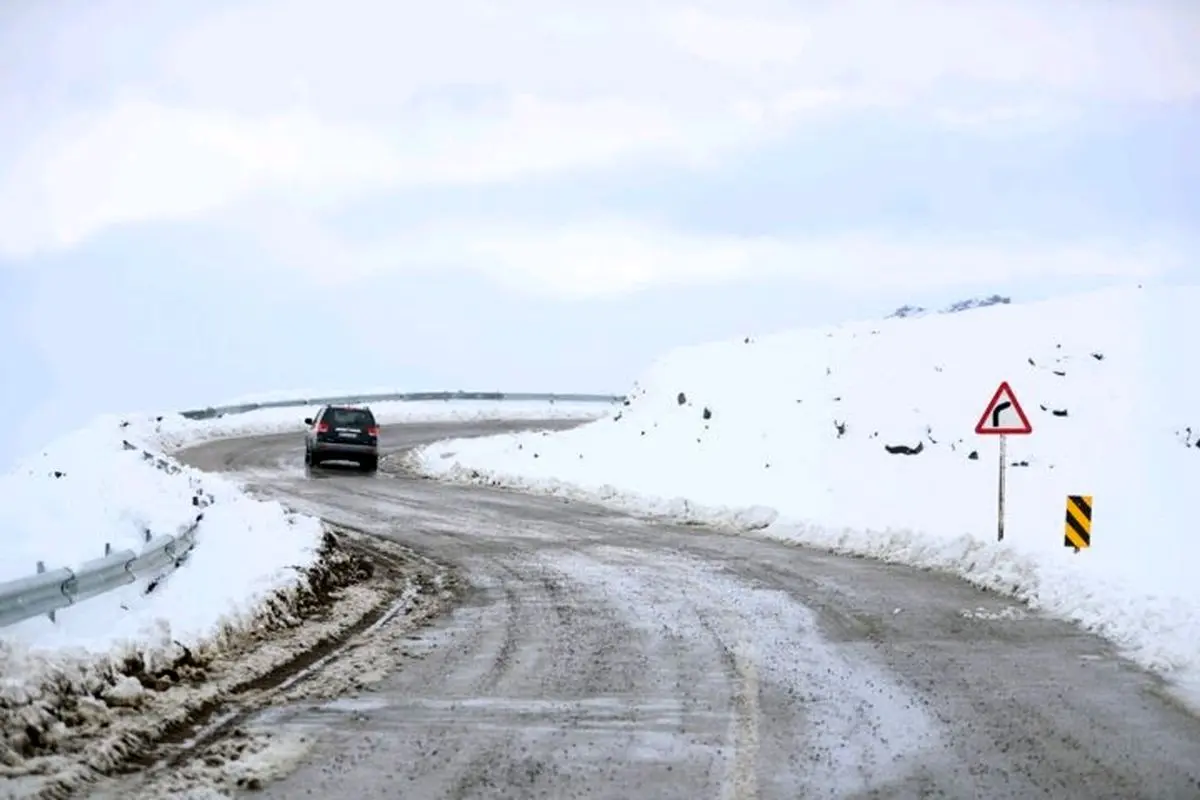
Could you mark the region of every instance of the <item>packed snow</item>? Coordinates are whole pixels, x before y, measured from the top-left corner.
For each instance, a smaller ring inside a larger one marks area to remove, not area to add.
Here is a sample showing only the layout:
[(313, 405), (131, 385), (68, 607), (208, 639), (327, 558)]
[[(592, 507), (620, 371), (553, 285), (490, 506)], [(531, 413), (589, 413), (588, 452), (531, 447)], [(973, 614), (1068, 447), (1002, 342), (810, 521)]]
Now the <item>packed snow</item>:
[[(594, 500), (653, 515), (706, 522), (804, 544), (956, 573), (977, 584), (1016, 596), (1040, 611), (1068, 618), (1117, 642), (1138, 662), (1167, 676), (1191, 701), (1200, 704), (1200, 581), (1194, 579), (1200, 548), (1188, 496), (1200, 482), (1200, 374), (1191, 366), (1190, 347), (1200, 340), (1200, 288), (1143, 289), (1139, 286), (1029, 304), (1009, 304), (1006, 297), (957, 305), (938, 315), (919, 309), (885, 319), (696, 346), (671, 352), (648, 369), (622, 408), (592, 423), (563, 432), (534, 432), (438, 443), (413, 455), (419, 470), (449, 479), (488, 482)], [(973, 431), (1000, 382), (1009, 381), (1034, 428), (1030, 436), (1008, 436), (1006, 539), (997, 543), (998, 440)], [(1081, 551), (1063, 545), (1066, 496), (1093, 495), (1092, 547)]]
[[(235, 624), (272, 591), (297, 578), (295, 567), (312, 563), (322, 532), (318, 521), (289, 514), (278, 504), (254, 500), (234, 482), (183, 467), (156, 448), (152, 428), (107, 418), (61, 438), (0, 479), (0, 528), (5, 534), (0, 580), (10, 580), (31, 574), (39, 560), (49, 569), (74, 566), (105, 555), (105, 547), (142, 551), (147, 532), (156, 535), (180, 533), (202, 515), (188, 562), (148, 594), (141, 580), (57, 612), (55, 621), (39, 616), (5, 628), (0, 650), (0, 674), (10, 687), (24, 680), (36, 680), (48, 660), (128, 648), (151, 653), (168, 649), (174, 639), (191, 647), (225, 621)], [(198, 508), (196, 498), (208, 505)]]
[[(0, 478), (1, 582), (33, 574), (39, 561), (48, 569), (71, 567), (105, 555), (105, 548), (142, 550), (148, 531), (155, 535), (181, 532), (203, 514), (189, 561), (148, 594), (141, 581), (59, 611), (55, 621), (40, 616), (5, 628), (0, 645), (0, 675), (10, 690), (33, 679), (64, 656), (81, 656), (131, 648), (151, 653), (176, 641), (190, 646), (225, 624), (235, 625), (271, 593), (298, 580), (299, 570), (313, 562), (322, 531), (317, 519), (288, 513), (280, 504), (251, 498), (237, 481), (185, 467), (169, 457), (169, 452), (201, 441), (259, 433), (301, 431), (315, 409), (285, 408), (258, 411), (211, 420), (191, 421), (177, 415), (106, 417), (56, 440)], [(544, 418), (586, 418), (606, 412), (605, 403), (455, 402), (380, 403), (372, 407), (382, 425), (420, 421)]]

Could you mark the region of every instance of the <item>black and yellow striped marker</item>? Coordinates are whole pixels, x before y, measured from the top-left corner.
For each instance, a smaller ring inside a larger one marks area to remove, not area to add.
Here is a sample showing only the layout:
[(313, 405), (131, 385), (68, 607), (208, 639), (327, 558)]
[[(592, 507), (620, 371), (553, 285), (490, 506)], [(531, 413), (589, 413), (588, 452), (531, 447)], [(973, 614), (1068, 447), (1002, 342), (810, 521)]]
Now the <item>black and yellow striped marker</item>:
[(1077, 551), (1090, 547), (1090, 537), (1092, 525), (1092, 496), (1070, 495), (1067, 498), (1066, 508), (1064, 546), (1073, 548)]

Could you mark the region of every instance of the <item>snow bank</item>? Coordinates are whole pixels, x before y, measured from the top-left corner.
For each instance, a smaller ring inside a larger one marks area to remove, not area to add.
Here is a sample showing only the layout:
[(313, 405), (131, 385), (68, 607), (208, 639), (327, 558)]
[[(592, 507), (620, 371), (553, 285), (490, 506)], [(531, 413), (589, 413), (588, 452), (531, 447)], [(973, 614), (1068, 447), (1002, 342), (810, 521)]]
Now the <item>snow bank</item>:
[[(166, 724), (160, 715), (142, 715), (140, 709), (152, 705), (149, 688), (164, 675), (179, 675), (183, 665), (194, 674), (194, 654), (203, 651), (213, 659), (241, 633), (287, 623), (264, 613), (264, 602), (273, 599), (279, 612), (311, 590), (310, 579), (322, 545), (323, 530), (318, 520), (290, 514), (278, 503), (254, 500), (234, 482), (182, 466), (161, 452), (153, 428), (108, 417), (58, 439), (0, 479), (0, 581), (30, 575), (40, 560), (49, 568), (70, 567), (104, 555), (105, 548), (141, 550), (148, 535), (175, 534), (195, 524), (196, 545), (183, 566), (151, 584), (141, 580), (58, 611), (56, 621), (37, 616), (0, 630), (0, 769), (5, 776), (27, 776), (43, 760), (68, 750), (72, 738), (114, 723), (122, 709), (132, 709), (134, 727), (150, 729)], [(122, 748), (97, 754), (103, 761)]]
[(62, 437), (0, 479), (0, 531), (4, 532), (0, 580), (9, 580), (33, 573), (39, 560), (49, 568), (72, 567), (105, 554), (105, 548), (142, 550), (148, 532), (154, 535), (179, 533), (202, 515), (189, 561), (146, 594), (147, 585), (140, 581), (60, 611), (55, 622), (41, 616), (5, 628), (0, 643), (0, 674), (10, 692), (37, 678), (52, 662), (114, 651), (135, 650), (149, 656), (172, 649), (174, 640), (192, 647), (221, 626), (245, 619), (266, 596), (297, 581), (297, 568), (311, 564), (323, 534), (318, 520), (288, 514), (280, 504), (253, 499), (235, 482), (186, 467), (163, 454), (154, 429), (108, 417)]
[[(573, 430), (440, 443), (417, 453), (418, 467), (431, 474), (596, 499), (654, 514), (711, 522), (807, 544), (952, 572), (1095, 630), (1121, 644), (1137, 661), (1189, 686), (1193, 701), (1200, 698), (1200, 583), (1194, 576), (1200, 548), (1190, 505), (1179, 501), (1200, 483), (1200, 375), (1190, 364), (1191, 343), (1200, 342), (1200, 288), (1166, 290), (1121, 289), (1033, 304), (996, 305), (950, 314), (916, 315), (675, 350), (652, 366), (619, 412)], [(1031, 437), (1009, 436), (1008, 513), (1005, 542), (995, 543), (998, 442), (972, 431), (999, 382), (1009, 380), (1035, 428)], [(1093, 547), (1079, 554), (1062, 545), (1066, 495), (1094, 495)]]

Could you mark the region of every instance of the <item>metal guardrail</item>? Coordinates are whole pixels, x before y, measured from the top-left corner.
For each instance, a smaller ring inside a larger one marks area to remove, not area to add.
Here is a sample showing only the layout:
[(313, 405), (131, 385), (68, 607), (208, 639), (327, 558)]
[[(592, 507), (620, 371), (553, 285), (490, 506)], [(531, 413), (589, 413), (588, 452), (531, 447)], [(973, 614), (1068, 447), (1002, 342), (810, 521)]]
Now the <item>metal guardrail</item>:
[[(196, 545), (196, 532), (204, 516), (201, 510), (190, 524), (175, 534), (154, 535), (150, 530), (144, 531), (145, 543), (140, 553), (127, 549), (115, 552), (106, 543), (104, 556), (84, 563), (73, 569), (65, 567), (49, 570), (39, 561), (36, 574), (0, 583), (0, 628), (41, 615), (48, 615), (53, 622), (59, 610), (142, 579), (147, 579), (146, 594), (152, 592), (164, 578), (184, 563)], [(620, 395), (475, 392), (437, 392), (353, 395), (296, 399), (211, 407), (180, 412), (182, 416), (194, 420), (206, 420), (271, 408), (405, 401), (452, 401), (456, 400), (577, 402), (618, 403), (625, 399)], [(177, 463), (161, 455), (142, 449), (142, 457), (158, 469), (172, 474), (181, 471)], [(193, 497), (193, 505), (203, 510), (212, 502), (212, 497), (199, 490)], [(141, 449), (126, 441), (123, 446), (128, 450)]]
[[(174, 534), (155, 535), (151, 530), (143, 530), (144, 544), (140, 552), (129, 549), (112, 552), (110, 544), (106, 543), (104, 556), (84, 563), (73, 569), (65, 567), (47, 571), (43, 562), (38, 562), (36, 574), (0, 583), (0, 628), (44, 614), (54, 622), (56, 611), (146, 578), (145, 594), (152, 592), (164, 578), (185, 562), (196, 544), (196, 534), (205, 509), (214, 499), (202, 490), (193, 492), (192, 503), (199, 510), (192, 522)], [(182, 470), (176, 462), (147, 450), (141, 449), (141, 457), (157, 469), (171, 475)], [(124, 440), (123, 449), (135, 451), (141, 448)]]
[(74, 569), (62, 568), (46, 571), (39, 561), (39, 573), (0, 584), (0, 627), (45, 614), (54, 620), (56, 611), (144, 578), (150, 580), (146, 592), (152, 591), (159, 581), (185, 561), (196, 544), (195, 536), (197, 527), (203, 515), (199, 514), (193, 523), (178, 534), (151, 537), (139, 554), (128, 548), (85, 563)]
[(327, 396), (216, 406), (179, 412), (183, 417), (194, 420), (203, 420), (267, 409), (344, 404), (360, 404), (388, 402), (471, 401), (504, 401), (513, 402), (542, 401), (572, 403), (616, 403), (625, 400), (623, 395), (572, 393), (515, 393), (464, 391), (440, 392), (385, 393)]

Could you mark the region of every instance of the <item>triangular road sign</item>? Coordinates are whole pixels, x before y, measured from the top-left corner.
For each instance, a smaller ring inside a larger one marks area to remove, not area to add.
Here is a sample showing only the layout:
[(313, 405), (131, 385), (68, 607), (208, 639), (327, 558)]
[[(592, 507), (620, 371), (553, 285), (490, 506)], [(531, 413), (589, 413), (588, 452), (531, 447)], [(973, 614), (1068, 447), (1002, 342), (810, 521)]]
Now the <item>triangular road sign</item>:
[(975, 433), (996, 435), (1005, 434), (1032, 434), (1032, 426), (1008, 382), (1004, 381), (1000, 384), (975, 428)]

